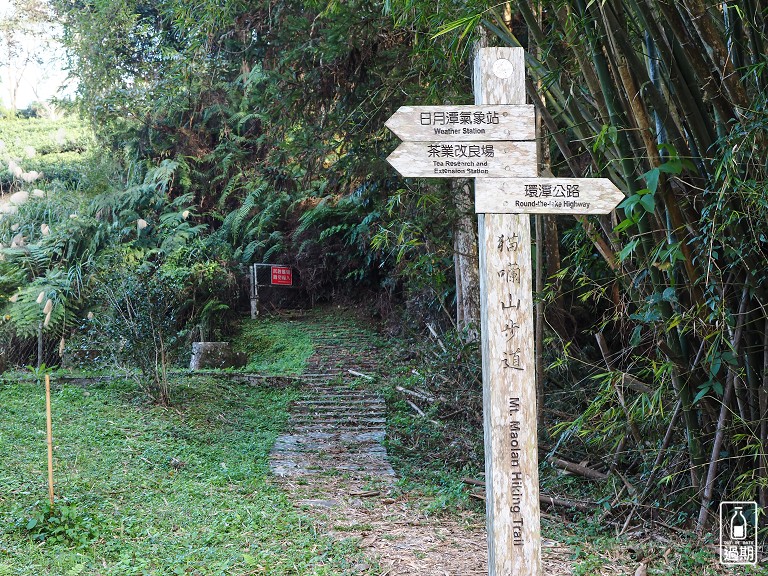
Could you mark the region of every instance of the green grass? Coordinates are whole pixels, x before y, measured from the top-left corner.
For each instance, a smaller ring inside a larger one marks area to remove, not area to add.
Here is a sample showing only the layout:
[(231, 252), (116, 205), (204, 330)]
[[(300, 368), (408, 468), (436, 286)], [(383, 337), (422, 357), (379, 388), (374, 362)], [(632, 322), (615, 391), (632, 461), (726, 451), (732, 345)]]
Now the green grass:
[(24, 528), (38, 501), (47, 498), (44, 395), (41, 386), (32, 382), (0, 385), (0, 404), (5, 409), (0, 428), (0, 575), (74, 574), (132, 575), (198, 574), (286, 574), (319, 575), (342, 574), (357, 557), (350, 544), (334, 543), (315, 532), (314, 524), (295, 510), (283, 492), (268, 482), (268, 452), (286, 419), (286, 405), (297, 394), (293, 391), (224, 384), (201, 378), (191, 378), (176, 386), (174, 407), (166, 410), (149, 404), (126, 382), (84, 389), (76, 386), (53, 387), (54, 458), (56, 494), (76, 511), (76, 527), (98, 535), (88, 546), (34, 541)]
[(313, 343), (301, 321), (270, 317), (243, 321), (240, 332), (234, 343), (234, 349), (248, 354), (249, 362), (243, 370), (268, 375), (299, 375), (305, 370), (307, 359), (313, 354)]

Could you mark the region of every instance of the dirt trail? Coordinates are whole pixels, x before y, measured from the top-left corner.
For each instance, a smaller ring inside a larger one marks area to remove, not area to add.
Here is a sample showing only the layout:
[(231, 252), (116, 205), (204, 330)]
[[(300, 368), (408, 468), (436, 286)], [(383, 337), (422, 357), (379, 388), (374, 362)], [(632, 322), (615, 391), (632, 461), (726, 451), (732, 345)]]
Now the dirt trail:
[[(485, 525), (482, 515), (467, 513), (461, 516), (429, 516), (424, 511), (424, 503), (393, 489), (396, 477), (382, 443), (385, 436), (385, 403), (368, 385), (370, 377), (385, 376), (379, 372), (376, 349), (364, 330), (337, 329), (309, 323), (307, 328), (317, 343), (304, 378), (307, 393), (294, 404), (286, 433), (278, 438), (270, 458), (270, 467), (279, 484), (291, 493), (297, 506), (307, 510), (317, 521), (324, 532), (338, 538), (357, 538), (368, 559), (352, 567), (350, 573), (393, 576), (479, 576), (487, 574)], [(554, 542), (544, 541), (545, 574), (553, 575), (570, 574), (567, 561), (570, 551)]]
[[(376, 381), (387, 379), (386, 368), (377, 361), (382, 356), (367, 331), (335, 323), (331, 315), (309, 316), (301, 319), (316, 345), (303, 379), (305, 395), (293, 405), (289, 426), (273, 447), (270, 465), (277, 482), (290, 494), (296, 506), (306, 511), (316, 524), (318, 531), (340, 540), (354, 539), (366, 558), (349, 567), (343, 574), (379, 576), (485, 576), (487, 572), (487, 550), (484, 514), (465, 512), (438, 515), (429, 514), (425, 497), (402, 491), (383, 444), (386, 432), (386, 405), (376, 391)], [(545, 537), (542, 541), (543, 574), (554, 576), (581, 574), (596, 576), (620, 576), (689, 573), (690, 545), (671, 534), (639, 528), (628, 535), (624, 545), (606, 546), (604, 541), (581, 538), (573, 548)], [(547, 535), (568, 533), (566, 517), (542, 511)], [(703, 575), (731, 573), (714, 560), (701, 567)]]

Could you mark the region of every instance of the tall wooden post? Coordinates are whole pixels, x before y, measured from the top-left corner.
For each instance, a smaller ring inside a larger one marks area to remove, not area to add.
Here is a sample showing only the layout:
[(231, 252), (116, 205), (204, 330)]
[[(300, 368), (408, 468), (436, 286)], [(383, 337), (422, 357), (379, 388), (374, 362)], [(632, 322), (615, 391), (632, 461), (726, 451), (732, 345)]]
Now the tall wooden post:
[(50, 376), (46, 373), (45, 378), (46, 415), (47, 444), (48, 466), (48, 481), (50, 505), (54, 507), (54, 494), (53, 471), (53, 451), (52, 428), (51, 394), (50, 380)]
[(606, 178), (538, 178), (533, 108), (525, 105), (524, 54), (522, 48), (484, 48), (479, 50), (474, 63), (475, 106), (402, 106), (385, 124), (404, 141), (387, 159), (404, 177), (475, 178), (475, 207), (479, 220), (480, 279), (484, 419), (489, 576), (541, 576), (537, 426), (536, 362), (534, 344), (530, 214), (608, 214), (624, 199), (621, 191)]
[[(482, 355), (489, 576), (541, 576), (541, 569), (535, 368), (534, 346), (530, 216), (526, 214), (490, 214), (479, 214), (479, 231)], [(520, 48), (485, 48), (478, 51), (474, 66), (475, 104), (525, 104), (524, 51)], [(535, 178), (537, 174), (536, 157), (521, 157), (514, 161), (520, 176)], [(490, 179), (484, 181), (485, 189), (494, 188), (494, 181)]]

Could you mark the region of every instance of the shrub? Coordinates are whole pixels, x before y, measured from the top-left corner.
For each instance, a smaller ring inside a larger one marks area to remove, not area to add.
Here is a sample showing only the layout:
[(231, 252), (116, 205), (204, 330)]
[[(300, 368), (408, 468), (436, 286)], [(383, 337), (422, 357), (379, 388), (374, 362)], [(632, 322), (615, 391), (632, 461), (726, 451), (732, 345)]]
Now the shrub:
[(90, 319), (92, 334), (98, 343), (111, 353), (116, 366), (129, 367), (131, 373), (138, 367), (137, 377), (140, 386), (155, 401), (163, 405), (170, 404), (170, 385), (168, 377), (168, 369), (175, 357), (183, 335), (179, 313), (182, 303), (183, 285), (154, 262), (135, 260), (132, 253), (124, 250), (111, 256), (111, 264), (103, 267), (98, 276), (94, 297), (97, 308)]
[(59, 502), (52, 505), (48, 500), (36, 502), (31, 508), (26, 515), (17, 519), (14, 526), (17, 530), (25, 532), (34, 540), (70, 545), (80, 548), (85, 548), (99, 537), (99, 532), (92, 518), (82, 513), (80, 509), (73, 503), (67, 502)]

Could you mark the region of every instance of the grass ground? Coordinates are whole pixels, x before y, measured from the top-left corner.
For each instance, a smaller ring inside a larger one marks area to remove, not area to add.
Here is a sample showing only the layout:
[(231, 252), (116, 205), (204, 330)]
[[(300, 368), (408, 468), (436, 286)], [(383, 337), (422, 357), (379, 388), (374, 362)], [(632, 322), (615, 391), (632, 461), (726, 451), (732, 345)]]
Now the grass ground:
[(243, 320), (235, 345), (236, 349), (248, 355), (248, 364), (244, 367), (244, 371), (276, 376), (297, 375), (303, 372), (307, 361), (313, 350), (312, 338), (307, 333), (304, 323), (290, 319), (277, 320), (273, 318), (260, 318)]
[(47, 498), (44, 396), (40, 385), (32, 383), (5, 384), (0, 387), (0, 403), (4, 408), (0, 433), (0, 575), (50, 575), (271, 574), (341, 575), (355, 554), (344, 542), (334, 542), (314, 532), (313, 523), (296, 511), (283, 492), (269, 484), (267, 462), (269, 450), (286, 417), (286, 406), (296, 392), (213, 382), (203, 378), (188, 378), (178, 384), (172, 410), (146, 404), (131, 385), (120, 382), (89, 388), (54, 385), (53, 404), (55, 481), (59, 502), (67, 502), (74, 512), (69, 524), (90, 543), (79, 546), (70, 542), (37, 542), (26, 528), (38, 502)]

